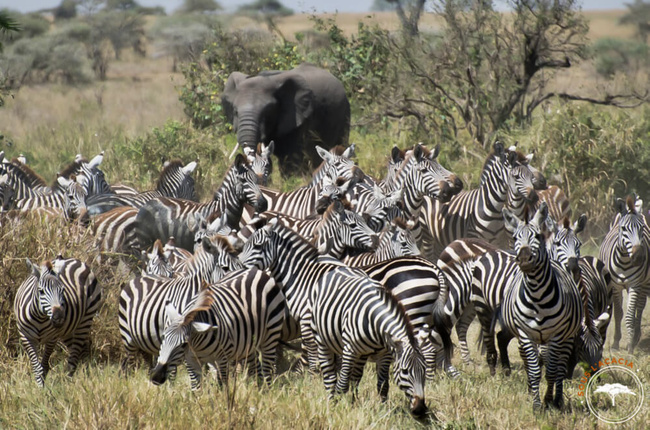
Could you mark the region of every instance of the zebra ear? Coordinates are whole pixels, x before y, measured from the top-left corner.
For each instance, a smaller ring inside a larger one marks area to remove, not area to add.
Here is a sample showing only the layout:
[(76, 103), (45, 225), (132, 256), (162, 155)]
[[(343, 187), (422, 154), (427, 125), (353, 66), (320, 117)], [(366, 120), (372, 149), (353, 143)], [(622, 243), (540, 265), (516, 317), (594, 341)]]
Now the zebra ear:
[(587, 215), (583, 213), (575, 223), (574, 222), (573, 229), (576, 235), (577, 234), (581, 232), (585, 229), (587, 221)]
[(71, 185), (73, 181), (62, 176), (58, 176), (57, 179), (58, 184), (64, 188), (68, 188)]
[(210, 330), (216, 330), (219, 328), (216, 324), (214, 325), (206, 323), (193, 321), (194, 322), (191, 322), (190, 326), (192, 330), (198, 333), (204, 333)]
[(505, 153), (505, 149), (503, 143), (497, 140), (494, 144), (493, 147), (494, 154), (498, 156), (503, 156)]
[(26, 258), (26, 263), (31, 272), (31, 274), (37, 278), (38, 279), (40, 279), (41, 273), (41, 271), (38, 265), (33, 264), (29, 258)]
[(317, 145), (315, 147), (317, 152), (322, 159), (327, 162), (331, 161), (333, 157), (331, 153), (323, 148)]
[(235, 158), (234, 165), (237, 170), (238, 175), (244, 175), (248, 169), (247, 161), (244, 155), (240, 153), (239, 152)]
[(502, 212), (502, 213), (504, 220), (504, 224), (507, 231), (512, 234), (515, 232), (519, 224), (519, 221), (517, 217), (509, 210), (504, 208)]
[(92, 159), (88, 164), (88, 167), (91, 169), (98, 167), (102, 162), (103, 161), (104, 151), (101, 151), (100, 154), (99, 154)]
[(357, 144), (353, 143), (343, 152), (342, 156), (349, 159), (356, 156), (356, 145)]
[(186, 175), (189, 175), (193, 173), (193, 172), (196, 168), (198, 164), (196, 161), (192, 161), (182, 168), (182, 172)]
[(261, 153), (260, 155), (264, 158), (269, 159), (274, 150), (275, 143), (272, 139), (269, 144), (265, 145), (263, 142), (261, 148)]
[(622, 215), (628, 214), (627, 213), (627, 208), (626, 203), (623, 199), (619, 198), (617, 198), (614, 205), (616, 212), (621, 214)]
[(417, 144), (416, 144), (413, 150), (413, 155), (417, 163), (421, 161), (423, 156), (423, 152), (424, 152), (421, 144), (419, 143)]
[(171, 302), (172, 301), (167, 301), (165, 307), (165, 316), (169, 322), (177, 321), (178, 320), (182, 318), (182, 316)]
[(438, 156), (440, 152), (440, 144), (439, 144), (433, 149), (435, 150), (431, 151), (428, 157), (429, 159), (433, 161), (433, 160), (437, 159)]
[(558, 225), (556, 221), (553, 218), (549, 217), (546, 220), (546, 226), (549, 231), (554, 234), (558, 232)]
[(400, 356), (403, 352), (404, 347), (403, 342), (401, 339), (388, 335), (387, 337), (388, 345), (393, 352), (398, 356)]
[(391, 152), (391, 159), (394, 163), (398, 163), (404, 160), (402, 158), (400, 149), (395, 145), (392, 149)]

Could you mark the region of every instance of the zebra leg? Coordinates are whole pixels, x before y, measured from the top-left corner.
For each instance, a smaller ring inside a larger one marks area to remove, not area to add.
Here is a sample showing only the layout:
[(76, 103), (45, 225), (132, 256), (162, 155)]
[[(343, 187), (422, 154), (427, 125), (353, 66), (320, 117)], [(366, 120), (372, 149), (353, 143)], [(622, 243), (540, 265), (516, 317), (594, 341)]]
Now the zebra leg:
[(645, 308), (647, 298), (643, 291), (639, 291), (639, 287), (629, 288), (626, 318), (626, 324), (628, 333), (630, 340), (628, 347), (628, 353), (632, 354), (641, 337), (641, 322), (643, 309)]
[(191, 382), (191, 390), (194, 391), (201, 389), (202, 369), (201, 363), (197, 359), (194, 354), (192, 350), (188, 346), (185, 356), (185, 360)]
[(614, 337), (612, 344), (612, 349), (617, 350), (619, 349), (620, 341), (622, 334), (621, 324), (623, 316), (622, 295), (622, 289), (617, 286), (613, 286), (612, 300), (612, 304), (614, 317), (614, 326), (615, 330)]
[(437, 352), (435, 347), (432, 343), (430, 337), (427, 337), (421, 345), (420, 348), (425, 361), (426, 367), (426, 379), (432, 379), (436, 370)]
[(72, 377), (76, 370), (79, 361), (85, 351), (86, 345), (88, 344), (87, 339), (70, 338), (63, 341), (66, 346), (68, 350), (67, 373), (67, 377)]
[(326, 347), (326, 346), (319, 343), (318, 346), (318, 353), (321, 371), (322, 371), (325, 388), (329, 394), (331, 400), (334, 396), (337, 383), (336, 358), (335, 354)]
[(541, 409), (542, 405), (540, 398), (539, 387), (541, 379), (541, 367), (539, 361), (539, 357), (537, 348), (531, 340), (524, 338), (519, 338), (519, 351), (527, 374), (528, 390), (533, 398), (533, 408), (537, 410)]
[(276, 361), (277, 340), (274, 340), (263, 347), (261, 353), (261, 366), (262, 376), (267, 385), (271, 384), (276, 367)]
[(29, 357), (32, 369), (37, 385), (42, 388), (44, 386), (44, 382), (47, 372), (43, 367), (39, 359), (38, 354), (39, 345), (37, 341), (33, 339), (29, 339), (25, 336), (21, 334), (20, 340), (23, 347), (27, 353)]
[(496, 374), (496, 365), (498, 356), (496, 348), (494, 330), (492, 326), (492, 317), (487, 310), (481, 307), (477, 307), (477, 311), (478, 319), (481, 325), (482, 338), (486, 351), (486, 360), (492, 377)]
[(341, 365), (338, 380), (336, 386), (336, 392), (340, 394), (347, 393), (349, 389), (350, 377), (352, 371), (356, 365), (357, 358), (352, 351), (350, 347), (346, 345), (343, 350)]
[(358, 388), (361, 380), (363, 376), (365, 366), (367, 359), (361, 358), (356, 360), (351, 370), (350, 375), (350, 384), (353, 397), (354, 402), (358, 397)]
[(52, 354), (56, 345), (56, 341), (50, 341), (45, 343), (44, 347), (43, 354), (41, 361), (41, 365), (43, 373), (43, 382), (50, 370), (50, 365), (49, 361)]
[(303, 348), (305, 349), (307, 356), (307, 362), (309, 366), (309, 371), (314, 374), (318, 374), (318, 347), (317, 347), (314, 335), (314, 330), (311, 325), (312, 315), (310, 310), (300, 321), (300, 326)]
[(246, 357), (244, 366), (246, 367), (247, 371), (247, 376), (250, 378), (256, 377), (261, 374), (261, 370), (257, 354), (257, 351), (253, 351)]
[(224, 359), (217, 359), (214, 363), (217, 369), (217, 382), (220, 387), (228, 383), (228, 374), (229, 370), (228, 361)]
[(504, 328), (497, 334), (497, 338), (499, 349), (501, 361), (501, 365), (503, 369), (506, 376), (510, 376), (511, 372), (511, 367), (510, 363), (507, 349), (510, 342), (514, 336), (508, 330)]
[(459, 345), (461, 353), (461, 357), (466, 365), (472, 364), (472, 362), (467, 341), (467, 332), (471, 323), (474, 319), (476, 315), (476, 312), (472, 303), (468, 303), (459, 319), (456, 323), (455, 329), (459, 340)]
[[(545, 365), (546, 369), (546, 377), (548, 388), (544, 400), (545, 406), (551, 404), (556, 408), (561, 409), (564, 401), (563, 396), (563, 382), (566, 377), (567, 371), (567, 364), (573, 348), (574, 339), (570, 338), (568, 341), (556, 342), (550, 342), (547, 347), (547, 357)], [(555, 394), (552, 393), (555, 389)]]
[(377, 379), (377, 389), (380, 396), (382, 402), (386, 402), (388, 398), (389, 386), (389, 375), (390, 367), (392, 360), (392, 355), (388, 353), (383, 355), (377, 359), (376, 365)]

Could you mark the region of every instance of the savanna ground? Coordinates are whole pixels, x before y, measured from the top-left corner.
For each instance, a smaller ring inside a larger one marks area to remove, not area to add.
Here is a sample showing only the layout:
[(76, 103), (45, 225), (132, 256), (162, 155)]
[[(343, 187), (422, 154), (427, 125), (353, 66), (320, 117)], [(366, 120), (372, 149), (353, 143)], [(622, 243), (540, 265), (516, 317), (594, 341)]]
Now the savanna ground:
[[(183, 368), (174, 382), (158, 388), (149, 383), (145, 364), (127, 378), (119, 373), (119, 363), (123, 357), (116, 317), (120, 284), (132, 276), (123, 263), (118, 269), (113, 258), (104, 256), (98, 264), (90, 235), (58, 223), (35, 221), (18, 226), (4, 222), (0, 228), (0, 317), (0, 428), (286, 428), (413, 428), (430, 426), (446, 428), (571, 429), (612, 427), (596, 420), (580, 400), (578, 379), (565, 382), (566, 410), (534, 413), (526, 389), (526, 380), (514, 341), (509, 348), (514, 367), (512, 377), (491, 377), (476, 347), (471, 348), (475, 365), (463, 366), (457, 354), (454, 360), (463, 376), (452, 380), (439, 372), (427, 385), (426, 400), (438, 421), (417, 422), (408, 414), (404, 395), (392, 386), (388, 403), (381, 404), (376, 393), (374, 369), (369, 365), (355, 404), (346, 395), (337, 402), (329, 402), (320, 378), (282, 373), (269, 389), (239, 377), (220, 390), (209, 376), (200, 392), (190, 393), (187, 375)], [(184, 81), (181, 73), (171, 73), (171, 61), (165, 58), (140, 58), (126, 54), (122, 60), (111, 64), (107, 81), (79, 87), (52, 84), (22, 88), (0, 111), (0, 131), (5, 136), (2, 145), (8, 156), (27, 155), (29, 164), (48, 179), (80, 153), (88, 157), (106, 149), (103, 167), (109, 182), (131, 184), (143, 189), (151, 189), (159, 171), (138, 169), (136, 156), (125, 161), (120, 156), (126, 141), (151, 132), (153, 127), (164, 127), (168, 120), (186, 121), (176, 88)], [(65, 377), (65, 355), (59, 350), (52, 358), (53, 365), (43, 390), (36, 388), (26, 355), (19, 349), (12, 310), (14, 292), (27, 273), (24, 257), (37, 261), (53, 257), (59, 252), (89, 261), (105, 290), (106, 302), (94, 324), (92, 357), (81, 365), (73, 379)], [(388, 152), (394, 143), (403, 146), (411, 143), (397, 131), (385, 136), (352, 128), (351, 141), (358, 143), (358, 162), (365, 171), (381, 176)], [(235, 139), (195, 142), (200, 168), (197, 181), (205, 197), (219, 184)], [(645, 385), (646, 396), (650, 389), (650, 311), (645, 311), (642, 340), (634, 355), (609, 349), (614, 327), (610, 328), (604, 356), (631, 360)], [(595, 12), (589, 15), (592, 21), (590, 37), (630, 35), (630, 29), (614, 25), (619, 12)], [(280, 23), (281, 29), (286, 36), (309, 26), (304, 16), (293, 16)], [(466, 169), (463, 160), (444, 160), (452, 170), (458, 170), (466, 183), (475, 183), (477, 173)], [(650, 418), (650, 404), (648, 400), (634, 421), (626, 423), (622, 428), (646, 428)], [(338, 23), (346, 31), (353, 31), (366, 14), (338, 16)], [(518, 137), (521, 142), (539, 142), (542, 126), (536, 125)], [(303, 182), (304, 178), (281, 179), (274, 174), (273, 186), (291, 188)], [(586, 85), (582, 75), (562, 76), (555, 85)], [(592, 232), (593, 240), (585, 240), (585, 254), (597, 254), (599, 235)], [(617, 114), (632, 122), (648, 112), (635, 110)], [(386, 26), (397, 27), (394, 17), (382, 14), (376, 19)], [(435, 27), (436, 21), (426, 16), (421, 27)], [(474, 323), (469, 338), (476, 339), (477, 327)], [(628, 344), (625, 329), (621, 346)], [(557, 116), (563, 115), (565, 107), (558, 107)], [(589, 198), (572, 195), (572, 201)], [(542, 161), (554, 154), (540, 154)]]

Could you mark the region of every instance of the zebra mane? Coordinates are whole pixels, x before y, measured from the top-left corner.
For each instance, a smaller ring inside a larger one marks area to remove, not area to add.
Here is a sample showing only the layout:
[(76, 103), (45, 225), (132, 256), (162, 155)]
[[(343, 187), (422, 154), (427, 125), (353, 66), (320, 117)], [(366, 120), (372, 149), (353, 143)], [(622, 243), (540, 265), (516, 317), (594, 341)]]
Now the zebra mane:
[(332, 155), (342, 156), (347, 149), (347, 148), (342, 145), (337, 145), (330, 149), (330, 153), (334, 154)]
[(14, 158), (8, 166), (13, 166), (9, 168), (11, 173), (17, 176), (21, 180), (31, 185), (47, 186), (47, 183), (44, 178), (37, 174), (33, 169)]
[(409, 228), (409, 226), (406, 220), (402, 217), (397, 217), (393, 219), (392, 222), (397, 227), (404, 230), (408, 230)]
[(215, 210), (209, 215), (208, 216), (205, 221), (208, 226), (210, 224), (222, 216), (222, 214), (220, 210)]
[(636, 199), (634, 195), (628, 195), (626, 199), (626, 205), (630, 214), (637, 214), (636, 206), (635, 205)]
[(176, 171), (180, 169), (184, 166), (181, 160), (176, 159), (169, 162), (163, 169), (160, 174), (156, 186), (157, 190), (160, 184), (164, 183), (167, 177), (171, 175)]
[(525, 224), (529, 224), (530, 220), (534, 214), (535, 213), (531, 213), (530, 207), (531, 206), (527, 204), (525, 205), (524, 206), (523, 215), (523, 220)]
[(570, 219), (566, 216), (565, 216), (562, 221), (562, 226), (563, 224), (564, 229), (568, 230), (569, 229), (571, 224), (570, 223)]
[(81, 167), (83, 163), (88, 163), (88, 159), (82, 158), (74, 161), (67, 166), (61, 171), (59, 172), (60, 176), (67, 178), (68, 178), (73, 174), (75, 174), (81, 171)]

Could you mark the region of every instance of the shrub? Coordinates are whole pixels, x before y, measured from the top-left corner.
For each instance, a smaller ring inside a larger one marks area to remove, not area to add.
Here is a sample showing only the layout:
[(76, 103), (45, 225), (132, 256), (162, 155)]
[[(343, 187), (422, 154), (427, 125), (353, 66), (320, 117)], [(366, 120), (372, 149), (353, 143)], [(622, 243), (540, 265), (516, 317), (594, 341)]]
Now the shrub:
[(619, 72), (634, 72), (646, 68), (650, 63), (650, 57), (648, 47), (645, 43), (629, 40), (610, 38), (603, 38), (598, 40), (593, 44), (592, 49), (595, 67), (599, 74), (606, 77), (610, 77)]

